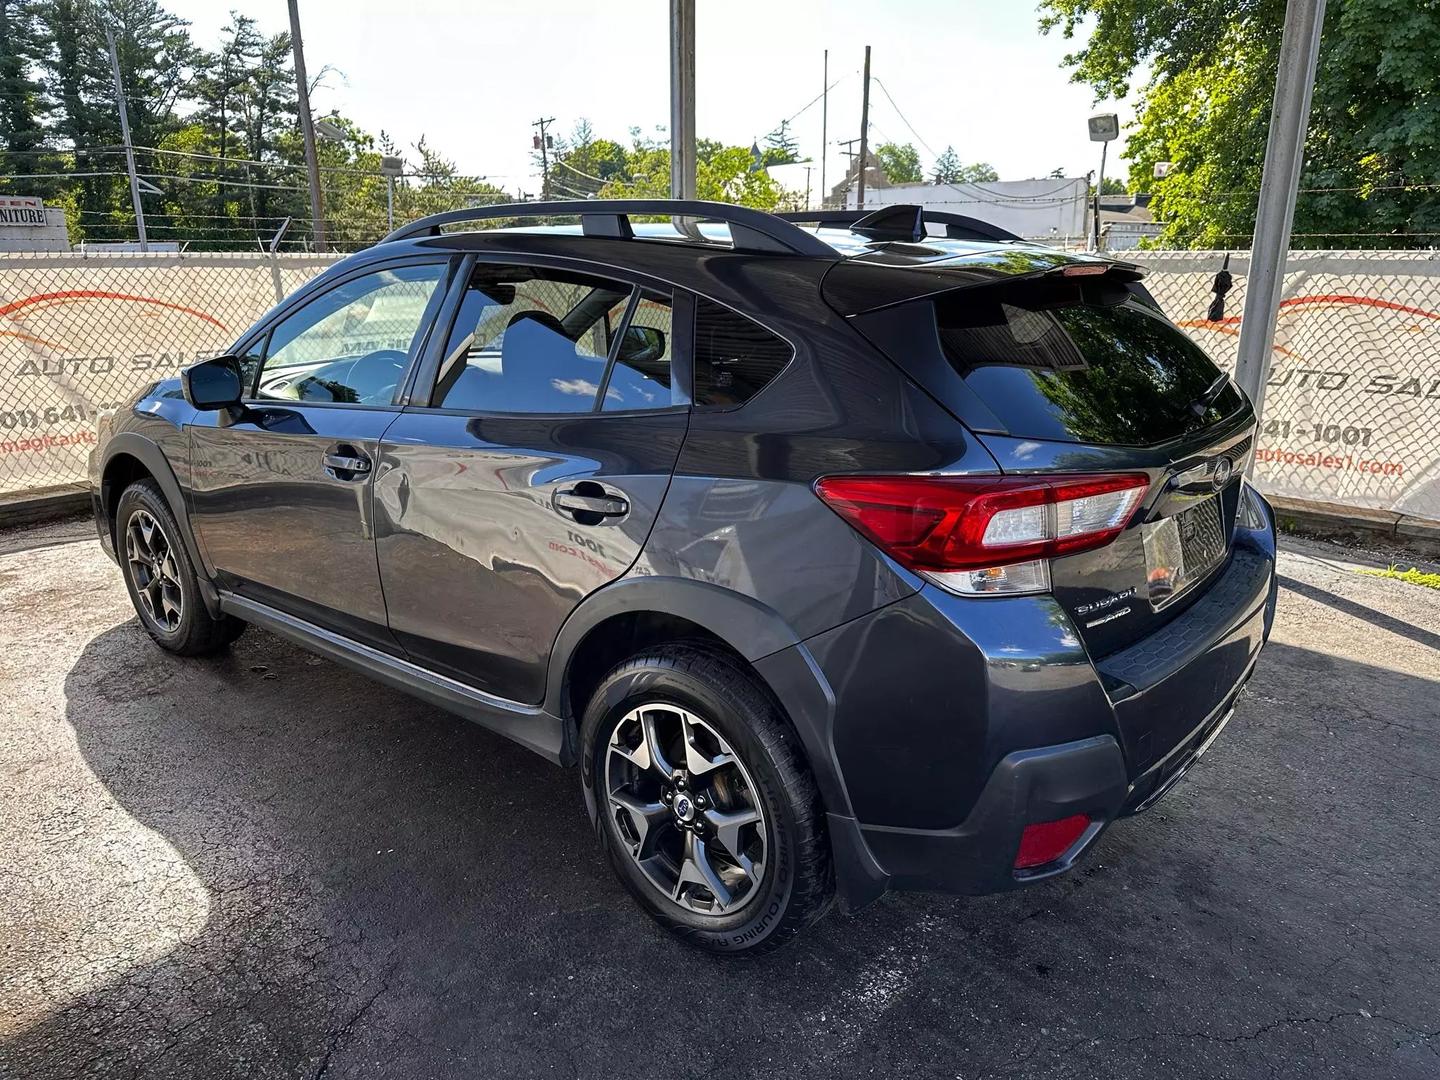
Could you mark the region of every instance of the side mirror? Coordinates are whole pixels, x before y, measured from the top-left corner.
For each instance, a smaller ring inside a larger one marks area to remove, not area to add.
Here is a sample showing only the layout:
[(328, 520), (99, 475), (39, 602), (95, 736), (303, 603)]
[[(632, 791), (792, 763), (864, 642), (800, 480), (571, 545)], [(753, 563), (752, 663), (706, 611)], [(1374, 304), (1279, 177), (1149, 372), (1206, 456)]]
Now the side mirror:
[(197, 409), (207, 411), (226, 410), (240, 406), (243, 395), (243, 386), (238, 359), (226, 354), (191, 365), (181, 371), (182, 388), (186, 401)]
[(664, 332), (655, 328), (632, 325), (628, 327), (622, 339), (617, 359), (630, 365), (659, 361), (666, 355), (666, 336)]

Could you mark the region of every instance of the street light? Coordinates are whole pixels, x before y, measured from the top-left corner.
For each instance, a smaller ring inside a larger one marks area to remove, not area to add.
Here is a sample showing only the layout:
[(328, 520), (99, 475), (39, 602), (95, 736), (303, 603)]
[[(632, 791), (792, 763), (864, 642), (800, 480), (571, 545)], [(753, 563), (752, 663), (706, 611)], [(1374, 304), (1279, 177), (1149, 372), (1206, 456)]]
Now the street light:
[(1102, 154), (1096, 187), (1094, 214), (1093, 247), (1097, 251), (1100, 246), (1100, 202), (1103, 184), (1108, 143), (1118, 137), (1119, 131), (1118, 115), (1113, 113), (1093, 115), (1088, 121), (1089, 137), (1092, 142), (1098, 141), (1102, 143)]
[(329, 141), (342, 142), (346, 141), (347, 135), (343, 128), (331, 120), (324, 118), (313, 121), (313, 127), (316, 134)]
[(381, 157), (379, 172), (387, 178), (387, 220), (389, 230), (394, 231), (394, 209), (393, 200), (395, 179), (403, 174), (403, 160), (396, 156), (386, 156)]

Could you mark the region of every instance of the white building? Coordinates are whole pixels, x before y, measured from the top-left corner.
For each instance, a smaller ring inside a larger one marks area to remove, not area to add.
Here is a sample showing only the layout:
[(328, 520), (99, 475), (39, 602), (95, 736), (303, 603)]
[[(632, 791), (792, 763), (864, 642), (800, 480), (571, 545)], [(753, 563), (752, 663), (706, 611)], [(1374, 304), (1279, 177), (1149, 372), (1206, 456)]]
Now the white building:
[[(1024, 238), (1060, 245), (1083, 243), (1087, 230), (1088, 179), (1080, 177), (954, 184), (923, 183), (872, 187), (867, 183), (865, 209), (871, 210), (897, 204), (912, 204), (939, 211), (963, 215), (994, 225)], [(852, 184), (847, 192), (846, 207), (858, 207), (856, 187)]]
[(65, 216), (63, 209), (45, 206), (39, 197), (0, 194), (0, 251), (19, 252), (67, 252), (71, 250)]

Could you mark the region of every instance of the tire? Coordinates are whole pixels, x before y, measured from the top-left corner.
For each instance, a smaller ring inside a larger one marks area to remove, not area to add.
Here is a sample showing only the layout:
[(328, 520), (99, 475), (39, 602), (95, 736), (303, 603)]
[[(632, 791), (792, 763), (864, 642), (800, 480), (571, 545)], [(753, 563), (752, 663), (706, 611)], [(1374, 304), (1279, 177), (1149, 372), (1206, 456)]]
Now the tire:
[(116, 512), (116, 548), (125, 582), (142, 627), (161, 648), (182, 656), (203, 656), (220, 652), (241, 635), (246, 623), (229, 615), (213, 618), (204, 605), (196, 572), (182, 539), (182, 532), (162, 493), (152, 479), (134, 482), (121, 493)]
[(716, 953), (755, 956), (784, 944), (822, 916), (833, 902), (834, 879), (820, 798), (797, 737), (766, 690), (732, 656), (700, 645), (671, 645), (648, 651), (617, 666), (602, 679), (586, 708), (581, 727), (582, 782), (599, 840), (615, 872), (643, 908), (659, 923), (688, 942)]

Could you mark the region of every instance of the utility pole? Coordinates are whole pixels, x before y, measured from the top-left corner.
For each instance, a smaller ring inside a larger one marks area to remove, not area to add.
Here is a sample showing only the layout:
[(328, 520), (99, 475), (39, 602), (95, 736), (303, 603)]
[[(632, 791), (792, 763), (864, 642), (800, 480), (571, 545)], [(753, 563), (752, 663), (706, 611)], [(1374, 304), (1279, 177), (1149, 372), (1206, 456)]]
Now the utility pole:
[(865, 52), (862, 99), (862, 110), (860, 140), (860, 155), (858, 179), (858, 195), (857, 200), (858, 208), (863, 210), (865, 206), (865, 173), (868, 150), (868, 112), (870, 87), (871, 47), (867, 44)]
[[(848, 140), (837, 140), (837, 145), (841, 147), (843, 152), (847, 157), (847, 161), (846, 180), (843, 182), (848, 186), (848, 181), (850, 176), (854, 169), (856, 156), (856, 152), (853, 148), (858, 139), (850, 139)], [(843, 197), (848, 196), (848, 189)]]
[(696, 0), (670, 0), (671, 146), (670, 198), (694, 200), (697, 182), (695, 90), (696, 72)]
[(1278, 68), (1251, 252), (1239, 344), (1236, 379), (1252, 400), (1257, 417), (1261, 415), (1272, 355), (1276, 321), (1287, 258), (1325, 12), (1325, 0), (1287, 0)]
[(148, 252), (148, 239), (141, 198), (140, 183), (137, 174), (128, 118), (128, 111), (122, 83), (121, 74), (114, 34), (108, 23), (105, 29), (111, 62), (117, 103), (131, 191), (133, 208), (136, 220), (139, 247), (141, 252)]
[(828, 191), (826, 184), (826, 158), (828, 150), (828, 49), (823, 51), (822, 72), (822, 144), (820, 158), (820, 175), (821, 201), (822, 209)]
[(310, 107), (308, 81), (305, 66), (297, 0), (288, 0), (300, 124), (302, 129), (310, 195), (314, 247), (318, 253), (326, 250), (326, 235), (315, 136)]
[(540, 151), (542, 158), (542, 199), (547, 199), (550, 195), (548, 179), (548, 152), (550, 139), (546, 131), (547, 126), (555, 121), (555, 117), (542, 118), (532, 123), (532, 127), (538, 128), (538, 135), (534, 137), (534, 147)]

